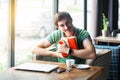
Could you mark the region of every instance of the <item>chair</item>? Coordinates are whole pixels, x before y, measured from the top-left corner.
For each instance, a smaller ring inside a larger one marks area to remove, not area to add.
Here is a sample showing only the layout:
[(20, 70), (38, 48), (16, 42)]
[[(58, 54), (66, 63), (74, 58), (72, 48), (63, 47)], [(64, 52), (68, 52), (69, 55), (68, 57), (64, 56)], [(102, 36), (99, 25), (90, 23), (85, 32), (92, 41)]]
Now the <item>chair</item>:
[(119, 65), (120, 67), (120, 45), (110, 46), (112, 45), (95, 45), (95, 48), (104, 49), (110, 49), (111, 51), (111, 58), (110, 63), (109, 72), (106, 80), (119, 80), (119, 75), (118, 75), (120, 72)]
[(109, 73), (109, 68), (111, 57), (111, 50), (107, 49), (96, 49), (96, 53), (97, 55), (96, 59), (92, 60), (94, 59), (88, 59), (86, 60), (86, 64), (88, 64), (92, 66), (97, 66), (104, 67), (104, 69), (102, 73), (101, 73), (99, 77), (96, 77), (98, 78), (94, 80), (106, 80), (107, 79), (108, 71)]

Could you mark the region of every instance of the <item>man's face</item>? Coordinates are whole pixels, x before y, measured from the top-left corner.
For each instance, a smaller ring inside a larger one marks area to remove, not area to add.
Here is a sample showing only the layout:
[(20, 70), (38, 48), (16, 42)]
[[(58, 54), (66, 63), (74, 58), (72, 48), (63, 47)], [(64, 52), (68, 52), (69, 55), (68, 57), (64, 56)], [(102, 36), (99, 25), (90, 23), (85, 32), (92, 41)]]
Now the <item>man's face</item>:
[(72, 22), (71, 20), (63, 19), (59, 21), (58, 22), (58, 29), (64, 32), (64, 33), (71, 32), (73, 27)]

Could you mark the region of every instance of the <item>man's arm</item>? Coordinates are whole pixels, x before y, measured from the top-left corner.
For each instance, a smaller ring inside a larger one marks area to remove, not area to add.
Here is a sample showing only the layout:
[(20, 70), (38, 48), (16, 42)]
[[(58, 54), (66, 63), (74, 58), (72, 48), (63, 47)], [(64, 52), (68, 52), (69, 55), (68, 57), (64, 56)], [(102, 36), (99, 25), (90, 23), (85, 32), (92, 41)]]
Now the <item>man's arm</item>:
[[(80, 49), (76, 50), (77, 49), (72, 49), (72, 53), (69, 53), (73, 56), (75, 56), (79, 58), (86, 59), (95, 59), (96, 58), (96, 54), (95, 49), (90, 39), (88, 38), (87, 38), (83, 41), (83, 45), (84, 49)], [(68, 50), (70, 50), (70, 48), (64, 45), (59, 48), (59, 52), (61, 52), (69, 54)]]
[(42, 40), (41, 40), (38, 45), (38, 46), (35, 47), (32, 52), (34, 54), (38, 54), (43, 56), (47, 56), (58, 57), (62, 57), (62, 55), (60, 53), (47, 50), (46, 48), (50, 47), (52, 45), (46, 38)]
[(73, 49), (73, 53), (70, 55), (74, 56), (85, 59), (95, 59), (96, 58), (96, 54), (95, 49), (90, 39), (88, 38), (87, 38), (83, 41), (83, 45), (84, 49), (74, 50)]

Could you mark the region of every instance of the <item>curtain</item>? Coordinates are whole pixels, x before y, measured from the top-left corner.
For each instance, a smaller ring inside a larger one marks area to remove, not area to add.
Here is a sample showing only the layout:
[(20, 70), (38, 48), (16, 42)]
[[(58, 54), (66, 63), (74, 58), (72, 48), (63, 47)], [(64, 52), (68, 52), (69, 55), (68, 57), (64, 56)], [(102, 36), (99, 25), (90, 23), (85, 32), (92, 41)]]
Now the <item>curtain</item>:
[(103, 25), (102, 20), (102, 14), (104, 13), (107, 18), (108, 18), (109, 22), (109, 26), (111, 31), (117, 29), (118, 29), (118, 0), (98, 0), (97, 6), (98, 4), (97, 9), (97, 18), (96, 31), (96, 36), (100, 36), (101, 35), (101, 31), (103, 26), (102, 23)]

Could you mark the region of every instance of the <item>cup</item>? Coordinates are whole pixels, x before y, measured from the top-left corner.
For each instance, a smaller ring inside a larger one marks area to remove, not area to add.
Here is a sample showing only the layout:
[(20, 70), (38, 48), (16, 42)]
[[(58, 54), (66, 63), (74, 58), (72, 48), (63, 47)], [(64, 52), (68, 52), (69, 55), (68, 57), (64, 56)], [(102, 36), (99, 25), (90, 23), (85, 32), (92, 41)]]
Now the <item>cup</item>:
[(71, 70), (75, 63), (75, 60), (73, 59), (66, 59), (66, 62), (67, 70)]

